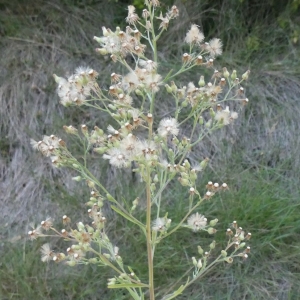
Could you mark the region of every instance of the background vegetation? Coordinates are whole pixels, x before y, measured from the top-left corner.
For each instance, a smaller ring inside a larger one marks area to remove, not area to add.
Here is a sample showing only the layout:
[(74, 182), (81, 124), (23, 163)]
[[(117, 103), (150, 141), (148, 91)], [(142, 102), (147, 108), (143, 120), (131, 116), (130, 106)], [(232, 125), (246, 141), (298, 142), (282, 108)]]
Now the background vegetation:
[[(208, 138), (191, 155), (191, 160), (198, 161), (207, 156), (211, 158), (209, 169), (198, 185), (204, 185), (207, 180), (224, 181), (231, 187), (230, 191), (207, 205), (207, 216), (220, 219), (218, 239), (223, 238), (223, 232), (235, 218), (253, 234), (252, 253), (248, 261), (225, 266), (211, 272), (211, 276), (194, 285), (182, 299), (298, 299), (300, 274), (300, 209), (299, 192), (300, 162), (299, 109), (300, 87), (300, 1), (247, 0), (181, 1), (174, 3), (179, 7), (181, 16), (170, 28), (162, 41), (159, 54), (163, 67), (173, 66), (184, 51), (182, 40), (191, 23), (199, 24), (207, 37), (217, 36), (222, 39), (225, 47), (224, 54), (215, 64), (243, 72), (250, 67), (251, 77), (246, 89), (250, 104), (236, 126), (227, 128)], [(89, 110), (66, 109), (59, 105), (52, 74), (67, 75), (80, 65), (91, 66), (100, 73), (100, 80), (105, 86), (109, 74), (116, 69), (109, 62), (95, 54), (92, 36), (101, 34), (101, 25), (113, 28), (121, 23), (125, 25), (127, 1), (75, 0), (32, 1), (2, 0), (0, 6), (0, 203), (0, 299), (129, 299), (120, 292), (107, 291), (105, 287), (110, 271), (88, 267), (65, 268), (61, 265), (47, 265), (40, 262), (39, 248), (44, 241), (32, 243), (25, 238), (31, 221), (39, 222), (47, 216), (55, 217), (58, 225), (63, 214), (69, 214), (76, 221), (86, 219), (84, 203), (88, 196), (86, 188), (71, 181), (72, 175), (65, 170), (54, 170), (44, 158), (31, 150), (29, 140), (53, 133), (63, 137), (62, 126), (72, 124), (102, 125), (107, 123), (105, 118)], [(196, 245), (204, 246), (210, 243), (211, 237), (180, 232), (161, 246), (156, 262), (156, 280), (167, 289), (177, 276), (184, 272), (191, 256), (196, 254)], [(139, 257), (142, 241), (135, 236), (136, 229), (125, 221), (115, 219), (108, 207), (107, 214), (110, 220), (110, 231), (124, 258), (139, 273), (144, 272), (146, 256)], [(103, 163), (98, 157), (93, 157), (93, 172), (108, 183), (113, 193), (130, 197), (136, 185), (128, 171), (126, 185), (120, 183), (120, 174)], [(170, 204), (169, 214), (176, 221), (176, 215), (185, 205), (182, 200), (186, 191), (174, 188), (165, 195)], [(182, 78), (182, 84), (198, 79), (200, 73), (190, 73), (188, 77)], [(170, 104), (165, 99), (158, 113), (162, 114)], [(67, 248), (59, 241), (52, 241), (55, 248)], [(138, 7), (143, 1), (134, 0)], [(167, 0), (163, 6), (174, 4)], [(75, 152), (77, 145), (73, 141)]]

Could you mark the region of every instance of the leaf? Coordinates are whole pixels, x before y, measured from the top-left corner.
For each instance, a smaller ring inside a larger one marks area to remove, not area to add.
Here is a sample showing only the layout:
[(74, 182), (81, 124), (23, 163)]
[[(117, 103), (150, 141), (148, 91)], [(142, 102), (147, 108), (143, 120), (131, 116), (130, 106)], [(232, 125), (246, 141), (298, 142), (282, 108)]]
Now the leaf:
[(107, 287), (111, 289), (126, 288), (148, 288), (148, 286), (143, 284), (127, 283), (121, 283), (123, 284), (118, 284), (108, 285)]
[(161, 300), (169, 300), (173, 299), (179, 295), (182, 294), (182, 293), (188, 285), (189, 279), (188, 279), (185, 285), (181, 285), (177, 290), (177, 291), (174, 292), (163, 297)]
[(146, 234), (145, 229), (145, 228), (144, 224), (139, 221), (129, 214), (121, 210), (115, 206), (112, 205), (111, 208), (116, 212), (131, 222), (137, 225), (142, 229), (145, 234)]

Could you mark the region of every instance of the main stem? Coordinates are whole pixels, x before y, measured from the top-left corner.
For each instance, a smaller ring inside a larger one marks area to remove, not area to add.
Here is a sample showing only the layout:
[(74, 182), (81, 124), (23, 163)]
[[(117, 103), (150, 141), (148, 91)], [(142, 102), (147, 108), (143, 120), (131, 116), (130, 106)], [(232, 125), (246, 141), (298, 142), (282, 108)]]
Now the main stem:
[(147, 233), (147, 248), (148, 262), (149, 282), (149, 288), (150, 300), (155, 300), (154, 289), (154, 284), (153, 263), (152, 249), (151, 236), (151, 195), (150, 186), (151, 182), (150, 173), (150, 169), (148, 166), (147, 171), (147, 185), (146, 189), (147, 203), (146, 227)]

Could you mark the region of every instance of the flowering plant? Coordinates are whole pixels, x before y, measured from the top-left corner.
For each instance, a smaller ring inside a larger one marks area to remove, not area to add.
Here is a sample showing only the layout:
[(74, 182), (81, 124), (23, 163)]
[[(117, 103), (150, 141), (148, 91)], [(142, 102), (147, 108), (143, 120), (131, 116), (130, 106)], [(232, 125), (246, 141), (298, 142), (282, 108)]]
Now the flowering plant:
[[(47, 231), (52, 230), (54, 234), (70, 242), (70, 246), (65, 253), (54, 252), (48, 243), (42, 246), (42, 261), (63, 262), (71, 267), (80, 264), (92, 264), (111, 267), (116, 275), (108, 280), (108, 287), (126, 289), (133, 299), (155, 299), (156, 293), (154, 282), (154, 263), (155, 251), (160, 242), (181, 228), (212, 234), (216, 232), (217, 219), (209, 220), (200, 211), (201, 204), (211, 199), (215, 194), (228, 190), (228, 184), (208, 182), (203, 193), (197, 190), (197, 177), (199, 172), (203, 172), (208, 163), (208, 157), (196, 164), (189, 159), (189, 152), (208, 134), (227, 125), (233, 124), (239, 113), (231, 109), (241, 109), (248, 102), (241, 85), (248, 77), (249, 71), (245, 72), (240, 80), (235, 71), (229, 73), (225, 67), (221, 72), (214, 68), (214, 59), (222, 53), (222, 44), (218, 37), (204, 43), (204, 36), (197, 25), (192, 24), (184, 40), (190, 50), (182, 55), (180, 68), (171, 71), (164, 76), (158, 73), (160, 66), (158, 59), (157, 43), (168, 27), (171, 20), (176, 19), (179, 15), (179, 10), (175, 5), (164, 15), (158, 13), (160, 4), (158, 0), (146, 0), (141, 17), (136, 14), (134, 6), (129, 6), (126, 20), (129, 25), (124, 32), (118, 26), (115, 31), (103, 27), (103, 37), (93, 37), (101, 46), (95, 50), (103, 55), (109, 55), (113, 63), (120, 63), (127, 70), (125, 75), (111, 73), (111, 86), (106, 90), (100, 87), (97, 82), (98, 73), (94, 69), (80, 67), (67, 79), (54, 75), (61, 104), (65, 106), (87, 106), (108, 114), (116, 125), (110, 125), (104, 130), (96, 126), (91, 130), (85, 125), (81, 125), (79, 129), (72, 126), (64, 126), (66, 133), (76, 136), (83, 144), (83, 163), (72, 154), (64, 141), (54, 135), (46, 136), (39, 142), (31, 140), (33, 148), (50, 158), (55, 167), (67, 167), (77, 171), (79, 176), (72, 178), (77, 181), (85, 181), (90, 189), (89, 209), (88, 214), (91, 219), (89, 225), (79, 221), (73, 229), (70, 218), (64, 214), (62, 220), (65, 228), (60, 231), (54, 228), (50, 217), (28, 233), (31, 239), (47, 235)], [(245, 242), (252, 237), (250, 233), (246, 234), (234, 221), (231, 228), (227, 229), (228, 244), (218, 255), (213, 252), (217, 243), (213, 240), (206, 251), (198, 246), (199, 257), (190, 258), (191, 266), (178, 282), (185, 280), (183, 285), (172, 287), (172, 293), (162, 296), (163, 300), (172, 299), (182, 293), (184, 289), (203, 276), (215, 265), (222, 262), (232, 263), (234, 257), (247, 258), (250, 251)], [(107, 219), (103, 208), (104, 202), (108, 203), (115, 212), (137, 226), (145, 237), (147, 247), (148, 281), (141, 280), (131, 267), (126, 266), (122, 258), (122, 250), (113, 243), (106, 228)], [(101, 182), (89, 171), (87, 157), (90, 150), (100, 155), (115, 168), (128, 168), (134, 165), (133, 172), (139, 175), (144, 191), (141, 197), (134, 199), (130, 207), (117, 200)], [(163, 200), (163, 194), (176, 176), (181, 185), (187, 189), (188, 206), (181, 220), (171, 221)], [(197, 83), (189, 82), (186, 86), (173, 82), (179, 75), (191, 69), (200, 67), (212, 70), (212, 77), (208, 82), (201, 76)], [(156, 117), (157, 94), (165, 89), (168, 96), (174, 99), (174, 110), (160, 121)], [(184, 126), (190, 129), (188, 136), (180, 131)], [(146, 204), (145, 212), (140, 209), (143, 199)], [(141, 214), (145, 214), (146, 222), (141, 221)], [(202, 132), (199, 136), (195, 136), (196, 131)], [(127, 57), (131, 57), (132, 61), (128, 63)], [(233, 105), (226, 104), (230, 99)]]

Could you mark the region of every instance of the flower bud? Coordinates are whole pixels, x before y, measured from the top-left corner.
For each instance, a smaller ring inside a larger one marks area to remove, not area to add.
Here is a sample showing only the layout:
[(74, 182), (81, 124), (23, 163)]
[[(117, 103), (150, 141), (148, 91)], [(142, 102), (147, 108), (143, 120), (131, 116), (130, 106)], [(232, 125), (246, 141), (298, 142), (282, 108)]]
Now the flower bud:
[(226, 78), (228, 78), (230, 74), (225, 66), (223, 69), (223, 76)]
[(108, 54), (108, 51), (104, 48), (97, 48), (94, 50), (102, 55), (104, 55)]
[(236, 80), (237, 76), (236, 70), (233, 70), (232, 75), (231, 73), (231, 78), (233, 81)]
[(218, 220), (219, 219), (213, 219), (215, 220), (211, 220), (209, 224), (209, 225), (213, 227), (217, 224)]
[(249, 76), (250, 72), (250, 70), (248, 70), (242, 75), (242, 79), (245, 80), (247, 80)]
[(166, 91), (169, 93), (172, 93), (172, 90), (171, 86), (170, 86), (167, 84), (165, 84)]
[(187, 107), (189, 103), (187, 100), (184, 100), (181, 104), (182, 107)]
[(202, 172), (207, 166), (209, 161), (209, 158), (205, 158), (204, 160), (200, 162), (200, 167)]
[(136, 88), (135, 92), (137, 96), (143, 96), (143, 92), (141, 90), (137, 89)]
[(78, 222), (77, 225), (78, 230), (80, 231), (84, 231), (85, 229), (85, 227), (83, 223), (82, 222)]
[(210, 234), (214, 234), (218, 231), (217, 230), (211, 227), (210, 226), (207, 230), (208, 233)]
[(64, 129), (66, 133), (71, 134), (72, 134), (76, 135), (78, 131), (78, 130), (71, 125), (69, 126), (63, 126), (63, 130)]
[(185, 179), (184, 179), (181, 177), (179, 177), (178, 180), (181, 184), (183, 186), (189, 186), (189, 180)]
[(240, 249), (245, 247), (246, 243), (244, 242), (242, 243), (240, 243), (239, 248)]
[(204, 251), (201, 246), (196, 247), (198, 248), (198, 252), (201, 256), (204, 252)]
[(210, 128), (211, 128), (212, 123), (212, 119), (208, 120), (205, 124), (205, 127), (209, 129)]
[(197, 268), (200, 269), (202, 268), (202, 263), (201, 259), (199, 259), (197, 264)]
[(76, 265), (76, 261), (72, 260), (66, 262), (67, 265), (72, 267)]
[(174, 82), (173, 80), (171, 83), (172, 92), (175, 93), (176, 93), (178, 89), (175, 83)]
[(74, 181), (77, 181), (78, 182), (82, 180), (82, 177), (80, 176), (75, 176), (77, 177), (72, 177), (73, 182)]
[(194, 257), (192, 257), (192, 261), (194, 266), (196, 267), (198, 263), (197, 262), (196, 258)]
[(108, 105), (108, 106), (111, 110), (115, 111), (117, 109), (116, 106), (115, 106), (111, 104)]
[(221, 254), (223, 257), (227, 257), (227, 253), (224, 249), (223, 251), (222, 249)]
[(98, 259), (96, 258), (91, 258), (87, 261), (90, 261), (88, 262), (94, 264), (98, 263)]
[(204, 87), (205, 85), (205, 83), (204, 76), (201, 76), (199, 81), (198, 84), (200, 87)]
[(214, 240), (209, 246), (211, 250), (215, 249), (216, 243)]
[(227, 257), (224, 259), (227, 263), (231, 264), (233, 262), (233, 258), (231, 257)]

